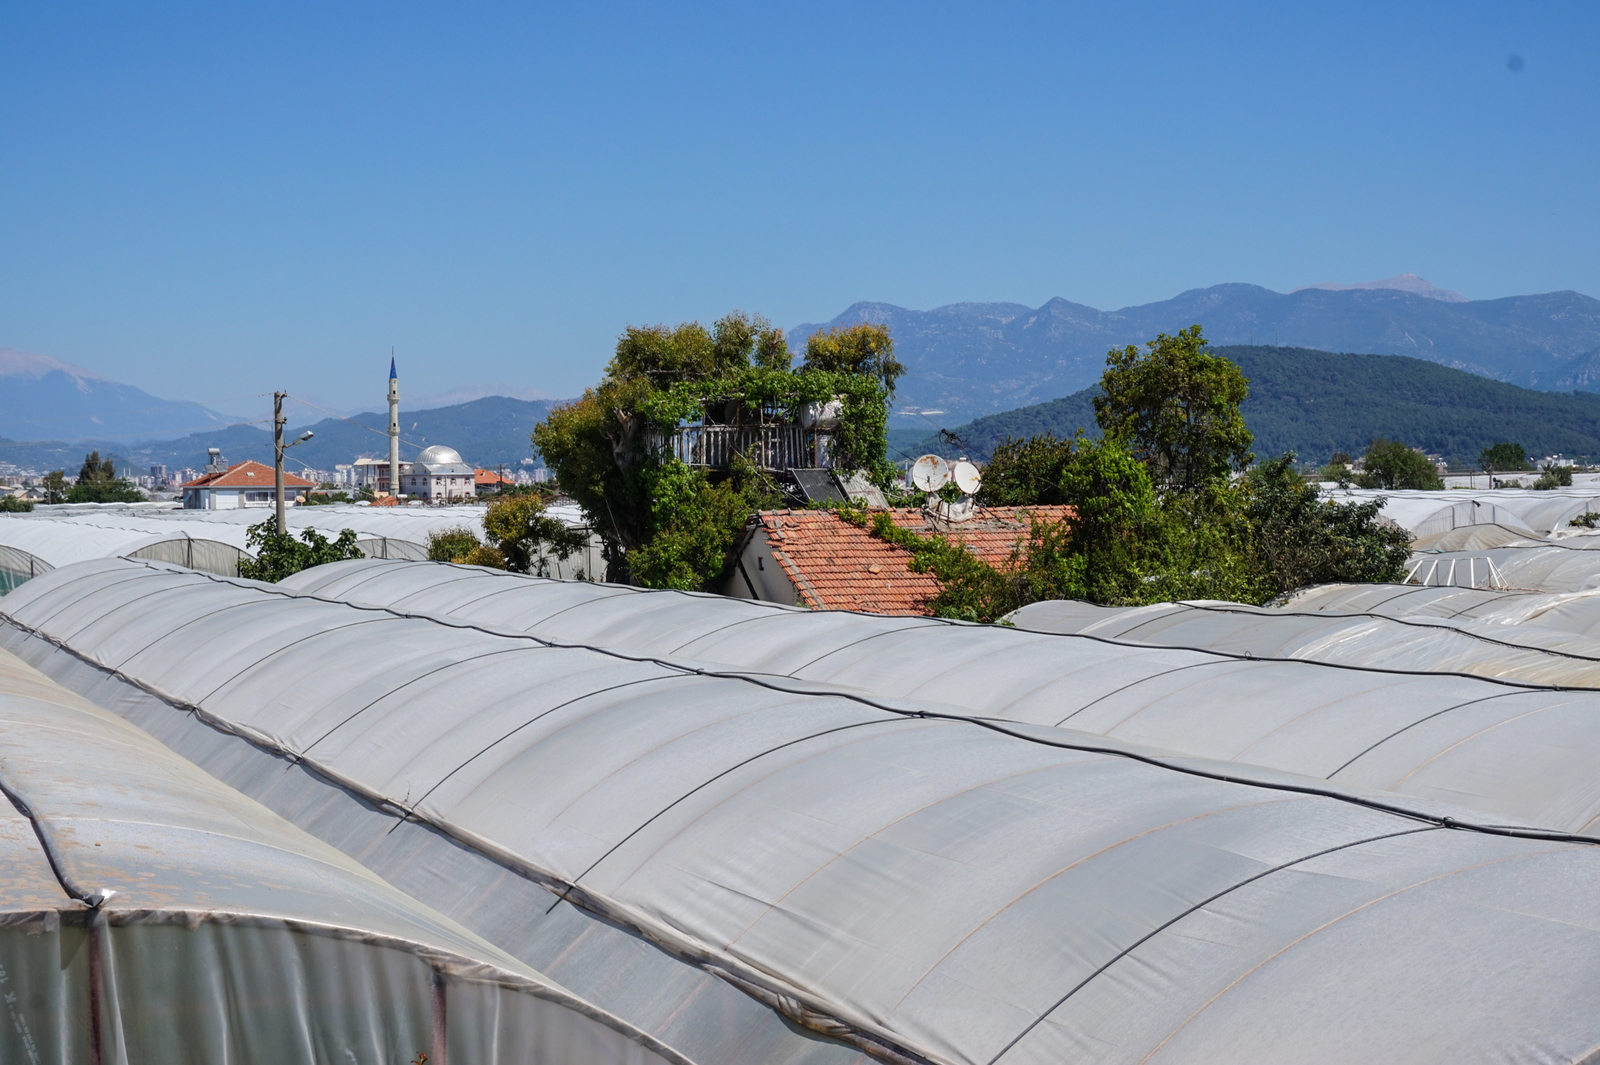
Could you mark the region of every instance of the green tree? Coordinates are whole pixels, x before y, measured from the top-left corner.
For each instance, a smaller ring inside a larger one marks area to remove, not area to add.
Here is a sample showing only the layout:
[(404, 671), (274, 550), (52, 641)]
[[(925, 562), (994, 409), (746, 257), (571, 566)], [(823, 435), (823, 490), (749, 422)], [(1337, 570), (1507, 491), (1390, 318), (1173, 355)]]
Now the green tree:
[(1570, 487), (1573, 482), (1573, 468), (1569, 466), (1545, 465), (1532, 487), (1536, 490), (1551, 490), (1561, 487)]
[(805, 359), (806, 366), (820, 370), (865, 375), (878, 378), (889, 396), (893, 396), (896, 382), (906, 368), (893, 357), (893, 341), (886, 326), (867, 323), (859, 323), (817, 333), (808, 338)]
[(1061, 484), (1063, 467), (1072, 456), (1073, 443), (1046, 432), (1027, 439), (1007, 438), (997, 446), (984, 469), (977, 497), (979, 504), (986, 506), (1060, 505), (1066, 501)]
[(1533, 468), (1522, 444), (1507, 442), (1499, 442), (1481, 450), (1479, 457), (1479, 466), (1486, 471), (1525, 471)]
[(732, 478), (714, 483), (702, 476), (696, 476), (684, 497), (676, 504), (655, 535), (631, 554), (629, 561), (632, 577), (648, 587), (699, 590), (707, 584), (707, 574), (720, 575), (726, 567), (730, 549), (753, 511), (774, 508), (779, 500), (754, 498)]
[(1380, 517), (1383, 498), (1360, 503), (1337, 503), (1320, 498), (1319, 486), (1306, 482), (1295, 470), (1293, 452), (1253, 467), (1245, 483), (1249, 493), (1249, 514), (1254, 526), (1254, 551), (1269, 594), (1282, 595), (1308, 585), (1337, 582), (1360, 583), (1391, 583), (1403, 580), (1410, 553), (1410, 535)]
[(88, 454), (79, 472), (76, 484), (66, 491), (63, 501), (73, 503), (85, 503), (134, 502), (143, 500), (146, 496), (128, 481), (116, 478), (114, 459), (109, 456), (102, 458), (96, 450)]
[[(1292, 453), (1262, 464), (1238, 480), (1230, 475), (1250, 458), (1251, 439), (1238, 413), (1248, 385), (1234, 369), (1202, 351), (1198, 329), (1148, 345), (1149, 358), (1130, 348), (1110, 353), (1101, 396), (1121, 395), (1115, 403), (1098, 401), (1106, 434), (1097, 442), (1080, 433), (1069, 441), (1047, 434), (1002, 442), (985, 472), (979, 498), (986, 506), (1056, 504), (1072, 507), (1072, 516), (1060, 522), (1036, 522), (1006, 564), (989, 567), (956, 545), (918, 538), (883, 521), (873, 524), (875, 534), (913, 549), (914, 565), (939, 577), (943, 590), (930, 605), (941, 616), (994, 620), (1031, 601), (1070, 598), (1116, 606), (1198, 598), (1257, 603), (1312, 582), (1399, 580), (1410, 552), (1408, 534), (1378, 517), (1382, 501), (1346, 505), (1326, 501), (1296, 470)], [(1381, 447), (1376, 455), (1381, 470), (1393, 449)], [(1169, 387), (1178, 394), (1170, 403), (1161, 393)]]
[(1442, 490), (1444, 484), (1433, 463), (1426, 455), (1399, 442), (1379, 438), (1370, 443), (1364, 455), (1363, 470), (1355, 479), (1361, 487), (1389, 490), (1402, 489)]
[(1252, 439), (1239, 408), (1249, 393), (1249, 382), (1234, 364), (1209, 352), (1198, 324), (1173, 336), (1161, 334), (1141, 352), (1135, 345), (1109, 352), (1100, 394), (1093, 399), (1097, 422), (1105, 433), (1123, 438), (1135, 455), (1145, 462), (1158, 486), (1188, 491), (1250, 465)]
[[(524, 494), (498, 498), (488, 506), (484, 518), (485, 532), (491, 546), (503, 562), (504, 568), (514, 572), (550, 576), (550, 554), (564, 560), (586, 547), (588, 537), (586, 531), (569, 528), (565, 523), (546, 514), (546, 502), (542, 495)], [(458, 559), (469, 564), (494, 565), (487, 554), (474, 548)]]
[(821, 364), (793, 368), (783, 333), (762, 319), (734, 312), (707, 329), (697, 323), (626, 329), (601, 382), (576, 401), (558, 406), (533, 431), (533, 441), (563, 492), (579, 506), (602, 539), (608, 579), (665, 587), (714, 587), (727, 571), (733, 546), (751, 510), (778, 505), (780, 498), (759, 468), (736, 459), (726, 468), (689, 467), (664, 445), (682, 426), (763, 425), (793, 422), (807, 405), (843, 397), (841, 425), (834, 431), (832, 460), (835, 467), (862, 470), (883, 485), (895, 475), (886, 458), (887, 394), (883, 376), (899, 373), (881, 326), (838, 332), (820, 342)]
[(457, 526), (430, 533), (427, 539), (428, 557), (432, 561), (451, 562), (458, 562), (483, 545), (479, 538), (471, 529), (464, 526)]
[(298, 540), (291, 533), (278, 534), (274, 519), (247, 527), (247, 544), (256, 551), (256, 559), (242, 558), (239, 563), (240, 575), (247, 578), (275, 583), (301, 570), (332, 562), (366, 557), (357, 546), (357, 533), (351, 529), (343, 529), (337, 538), (331, 541), (314, 529), (305, 529)]
[(103, 460), (96, 449), (86, 456), (77, 478), (77, 484), (108, 483), (116, 480), (114, 459), (108, 455)]
[(0, 512), (18, 513), (31, 512), (34, 508), (34, 502), (14, 494), (0, 494)]
[(69, 487), (66, 483), (64, 470), (48, 472), (42, 480), (42, 487), (45, 493), (45, 503), (50, 504), (66, 503)]

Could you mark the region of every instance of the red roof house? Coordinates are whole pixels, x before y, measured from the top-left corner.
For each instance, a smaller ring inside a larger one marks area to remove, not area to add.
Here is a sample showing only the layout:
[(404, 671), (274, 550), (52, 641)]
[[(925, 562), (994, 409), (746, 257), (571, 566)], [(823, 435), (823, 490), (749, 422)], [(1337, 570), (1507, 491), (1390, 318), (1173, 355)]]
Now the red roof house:
[(512, 478), (504, 475), (496, 471), (478, 468), (474, 470), (474, 479), (475, 491), (479, 494), (483, 494), (497, 490), (502, 486), (509, 486), (515, 483)]
[[(269, 507), (275, 504), (275, 488), (274, 469), (253, 459), (236, 464), (223, 471), (210, 473), (182, 485), (184, 509), (237, 509), (249, 507)], [(284, 476), (286, 502), (292, 501), (298, 492), (315, 487), (315, 482), (286, 472)]]
[[(899, 615), (922, 615), (941, 586), (934, 574), (911, 571), (911, 551), (881, 539), (830, 510), (778, 510), (754, 514), (741, 537), (735, 568), (723, 591), (730, 595), (822, 609), (837, 609)], [(971, 519), (956, 523), (941, 521), (918, 507), (888, 510), (894, 524), (924, 537), (939, 536), (965, 544), (974, 554), (993, 565), (1005, 564), (1018, 546), (1026, 543), (1033, 520), (1055, 522), (1071, 516), (1071, 508), (1060, 506), (980, 508)]]

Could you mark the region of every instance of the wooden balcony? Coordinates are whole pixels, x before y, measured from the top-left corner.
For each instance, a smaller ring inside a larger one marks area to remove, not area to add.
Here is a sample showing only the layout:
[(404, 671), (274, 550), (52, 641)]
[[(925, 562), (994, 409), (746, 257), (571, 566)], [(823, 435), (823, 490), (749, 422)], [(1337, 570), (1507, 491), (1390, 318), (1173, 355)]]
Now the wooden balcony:
[(672, 455), (690, 466), (718, 469), (728, 469), (735, 455), (741, 454), (765, 470), (826, 467), (831, 464), (832, 434), (829, 430), (810, 429), (791, 423), (749, 426), (713, 425), (686, 426), (670, 433), (652, 432), (648, 444), (653, 451)]

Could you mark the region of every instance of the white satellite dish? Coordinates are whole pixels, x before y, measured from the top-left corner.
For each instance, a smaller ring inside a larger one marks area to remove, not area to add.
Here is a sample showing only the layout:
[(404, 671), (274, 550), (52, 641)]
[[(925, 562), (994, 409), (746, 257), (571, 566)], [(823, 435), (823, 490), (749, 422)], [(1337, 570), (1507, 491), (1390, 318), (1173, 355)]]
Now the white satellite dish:
[(929, 492), (936, 492), (951, 481), (951, 471), (949, 465), (940, 456), (928, 454), (916, 459), (911, 468), (911, 475), (913, 483), (918, 489)]
[(954, 482), (961, 492), (968, 495), (975, 494), (980, 486), (981, 478), (979, 469), (970, 462), (963, 460), (955, 463), (952, 468), (951, 474)]

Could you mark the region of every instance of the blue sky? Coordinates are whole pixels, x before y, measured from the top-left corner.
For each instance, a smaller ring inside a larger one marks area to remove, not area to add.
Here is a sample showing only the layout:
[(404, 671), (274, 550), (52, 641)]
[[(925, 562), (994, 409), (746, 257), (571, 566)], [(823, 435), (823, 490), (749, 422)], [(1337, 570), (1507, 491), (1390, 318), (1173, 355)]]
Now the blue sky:
[(710, 5), (8, 4), (0, 8), (0, 344), (50, 354), (165, 395), (252, 410), (228, 399), (281, 387), (348, 407), (381, 402), (391, 345), (410, 396), (492, 381), (561, 397), (595, 380), (625, 324), (714, 318), (736, 306), (786, 325), (826, 319), (863, 298), (922, 308), (971, 299), (1039, 304), (1055, 295), (1110, 310), (1229, 280), (1288, 288), (1414, 272), (1475, 299), (1569, 288), (1600, 296), (1600, 5), (951, 5), (811, 3)]

